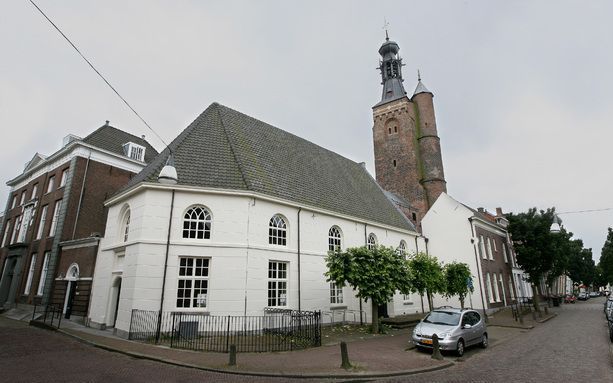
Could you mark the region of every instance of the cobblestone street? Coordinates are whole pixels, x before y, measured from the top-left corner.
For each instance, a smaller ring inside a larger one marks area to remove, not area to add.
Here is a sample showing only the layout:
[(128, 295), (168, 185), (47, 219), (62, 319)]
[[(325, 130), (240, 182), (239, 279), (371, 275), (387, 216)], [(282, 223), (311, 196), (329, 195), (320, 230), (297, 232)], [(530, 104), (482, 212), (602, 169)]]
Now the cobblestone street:
[(613, 382), (613, 368), (609, 353), (610, 343), (603, 311), (604, 298), (594, 298), (589, 301), (563, 305), (555, 318), (508, 341), (486, 350), (474, 350), (470, 357), (450, 368), (431, 373), (425, 373), (414, 376), (385, 380), (385, 382), (580, 382)]
[[(456, 362), (456, 366), (433, 372), (388, 379), (369, 379), (369, 381), (394, 382), (591, 382), (613, 382), (613, 370), (609, 354), (610, 344), (602, 310), (603, 297), (556, 309), (558, 316), (530, 330), (498, 328), (498, 334), (507, 334), (486, 350), (471, 348), (461, 361), (452, 356), (445, 356), (448, 360)], [(304, 381), (309, 379), (297, 379), (245, 376), (212, 372), (174, 366), (107, 351), (79, 342), (65, 335), (31, 327), (25, 323), (10, 320), (0, 317), (0, 334), (3, 340), (0, 350), (0, 381), (13, 382), (170, 382), (271, 382)], [(31, 364), (32, 358), (37, 360), (37, 364)], [(358, 377), (346, 381), (358, 381)], [(308, 381), (323, 381), (319, 378)]]

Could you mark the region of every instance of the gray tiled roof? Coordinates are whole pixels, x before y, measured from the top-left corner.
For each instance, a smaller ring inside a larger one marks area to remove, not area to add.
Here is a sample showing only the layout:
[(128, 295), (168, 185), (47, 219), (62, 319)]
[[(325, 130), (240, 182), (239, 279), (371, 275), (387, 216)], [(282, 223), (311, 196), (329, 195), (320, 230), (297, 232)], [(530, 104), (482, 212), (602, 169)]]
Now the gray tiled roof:
[(82, 139), (82, 141), (93, 146), (121, 155), (125, 155), (123, 149), (123, 143), (131, 142), (145, 147), (145, 163), (151, 162), (159, 153), (144, 139), (133, 135), (108, 125), (104, 125), (93, 132), (86, 137)]
[[(388, 200), (383, 191), (362, 165), (287, 132), (214, 102), (169, 145), (172, 151), (179, 184), (184, 185), (252, 191), (306, 205), (409, 230), (415, 230), (411, 222)], [(142, 171), (131, 180), (126, 189), (144, 181), (155, 182), (169, 155), (168, 147)]]

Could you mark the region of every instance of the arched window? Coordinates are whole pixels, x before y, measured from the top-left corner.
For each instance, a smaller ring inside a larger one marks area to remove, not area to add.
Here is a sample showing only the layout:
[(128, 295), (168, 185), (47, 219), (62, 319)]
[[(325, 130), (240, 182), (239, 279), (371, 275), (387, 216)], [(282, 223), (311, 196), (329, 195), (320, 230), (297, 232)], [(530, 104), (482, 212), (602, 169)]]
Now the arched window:
[(401, 240), (399, 245), (397, 249), (397, 253), (402, 256), (406, 256), (406, 242), (403, 240)]
[(123, 223), (123, 241), (126, 242), (128, 241), (129, 234), (130, 216), (130, 210), (129, 210), (125, 213)]
[(329, 251), (336, 251), (341, 249), (341, 234), (340, 230), (337, 226), (333, 226), (329, 229), (328, 246)]
[(287, 226), (285, 220), (278, 214), (273, 216), (270, 220), (269, 225), (269, 244), (279, 245), (286, 246), (287, 242)]
[(374, 249), (376, 247), (377, 243), (377, 239), (374, 233), (370, 233), (368, 236), (367, 244), (367, 248), (370, 250)]
[(187, 210), (184, 216), (183, 227), (183, 238), (210, 239), (211, 231), (211, 216), (208, 210), (201, 206), (196, 206)]

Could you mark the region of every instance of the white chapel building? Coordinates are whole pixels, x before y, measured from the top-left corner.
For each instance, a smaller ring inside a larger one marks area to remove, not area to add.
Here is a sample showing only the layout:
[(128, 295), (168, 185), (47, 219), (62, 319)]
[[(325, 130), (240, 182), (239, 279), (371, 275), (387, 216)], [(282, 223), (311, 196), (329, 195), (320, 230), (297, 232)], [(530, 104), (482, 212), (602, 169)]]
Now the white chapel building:
[[(157, 157), (122, 190), (107, 201), (108, 215), (105, 238), (101, 239), (97, 258), (88, 321), (94, 327), (115, 327), (118, 334), (128, 335), (132, 309), (202, 313), (206, 315), (262, 315), (265, 308), (282, 308), (296, 310), (323, 310), (322, 321), (330, 321), (335, 312), (360, 313), (366, 322), (371, 321), (370, 305), (359, 301), (349, 286), (341, 288), (326, 281), (325, 257), (330, 249), (379, 244), (410, 253), (426, 247), (414, 226), (387, 196), (364, 166), (303, 139), (214, 102)], [(417, 296), (397, 294), (385, 309), (390, 316), (417, 312)]]

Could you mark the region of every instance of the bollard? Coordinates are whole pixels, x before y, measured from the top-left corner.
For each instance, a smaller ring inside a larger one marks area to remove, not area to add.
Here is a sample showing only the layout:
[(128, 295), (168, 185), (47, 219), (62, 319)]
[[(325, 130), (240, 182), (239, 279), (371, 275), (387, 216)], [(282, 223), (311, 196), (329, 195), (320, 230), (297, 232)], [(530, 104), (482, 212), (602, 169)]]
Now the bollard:
[(231, 366), (236, 366), (236, 351), (237, 353), (236, 345), (232, 344), (229, 347), (229, 361), (228, 365)]
[(536, 311), (531, 309), (532, 316), (534, 321), (536, 321), (537, 317), (536, 315)]
[(549, 315), (548, 306), (544, 306), (544, 309), (545, 315)]
[(433, 350), (432, 359), (443, 360), (443, 357), (440, 351), (440, 347), (438, 338), (437, 334), (433, 334), (432, 337)]
[(524, 325), (523, 313), (521, 312), (519, 312), (519, 321), (522, 326)]
[(346, 370), (351, 368), (352, 367), (349, 361), (348, 353), (347, 348), (347, 344), (343, 341), (341, 341), (340, 345), (341, 351), (341, 355), (342, 361), (341, 368), (346, 369)]

